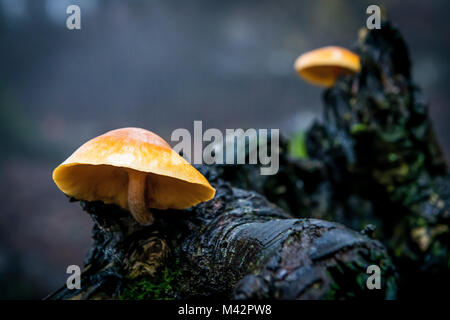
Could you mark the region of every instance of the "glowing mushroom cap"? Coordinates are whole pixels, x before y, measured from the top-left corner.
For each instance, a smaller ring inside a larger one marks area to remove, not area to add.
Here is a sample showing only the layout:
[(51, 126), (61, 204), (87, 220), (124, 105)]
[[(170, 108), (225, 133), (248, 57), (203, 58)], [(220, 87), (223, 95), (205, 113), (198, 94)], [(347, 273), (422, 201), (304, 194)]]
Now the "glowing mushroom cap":
[(298, 74), (304, 79), (310, 83), (326, 87), (330, 87), (333, 86), (336, 80), (340, 75), (347, 74), (357, 73), (361, 70), (360, 59), (358, 55), (344, 48), (332, 46), (330, 46), (307, 52), (298, 57), (294, 66)]
[[(170, 148), (166, 141), (157, 135), (147, 130), (136, 128), (123, 128), (110, 131), (85, 143), (66, 160), (53, 171), (53, 179), (59, 189), (68, 195), (80, 200), (95, 201), (99, 200), (109, 204), (116, 204), (125, 209), (129, 209), (140, 223), (151, 222), (136, 216), (133, 212), (132, 204), (141, 211), (148, 208), (165, 209), (171, 208), (178, 209), (184, 209), (214, 198), (215, 190), (203, 176), (183, 158)], [(129, 195), (134, 192), (138, 195)]]

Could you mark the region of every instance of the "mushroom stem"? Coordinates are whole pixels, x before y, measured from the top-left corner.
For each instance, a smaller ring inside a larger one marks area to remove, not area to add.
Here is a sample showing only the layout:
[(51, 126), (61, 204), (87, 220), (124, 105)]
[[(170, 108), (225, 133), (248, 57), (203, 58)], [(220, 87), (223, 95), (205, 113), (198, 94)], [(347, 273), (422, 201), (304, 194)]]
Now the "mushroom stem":
[(146, 175), (138, 172), (133, 171), (129, 171), (128, 176), (129, 176), (128, 187), (128, 207), (132, 215), (139, 224), (144, 225), (149, 225), (153, 223), (153, 215), (147, 207), (146, 200)]

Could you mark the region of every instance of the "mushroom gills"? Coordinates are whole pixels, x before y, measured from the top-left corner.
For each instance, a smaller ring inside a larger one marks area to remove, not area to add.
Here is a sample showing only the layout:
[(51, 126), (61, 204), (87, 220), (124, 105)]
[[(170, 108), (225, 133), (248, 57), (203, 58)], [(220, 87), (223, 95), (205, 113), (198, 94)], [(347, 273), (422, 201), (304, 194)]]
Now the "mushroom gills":
[(133, 171), (129, 171), (128, 174), (129, 179), (128, 184), (128, 206), (129, 210), (136, 221), (142, 225), (148, 225), (152, 224), (154, 219), (152, 214), (147, 206), (146, 195), (146, 174), (141, 173)]

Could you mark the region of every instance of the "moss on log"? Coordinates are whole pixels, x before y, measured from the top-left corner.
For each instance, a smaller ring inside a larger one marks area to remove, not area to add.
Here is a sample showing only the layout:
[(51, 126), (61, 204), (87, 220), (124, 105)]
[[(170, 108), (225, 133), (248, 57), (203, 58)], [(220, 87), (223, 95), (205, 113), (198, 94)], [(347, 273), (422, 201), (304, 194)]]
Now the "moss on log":
[[(449, 281), (450, 180), (442, 153), (434, 135), (424, 99), (411, 77), (411, 67), (406, 45), (397, 29), (385, 21), (381, 30), (361, 31), (355, 50), (361, 56), (362, 70), (358, 75), (340, 77), (335, 86), (324, 92), (324, 121), (314, 123), (301, 139), (302, 159), (294, 159), (288, 155), (289, 142), (280, 139), (280, 171), (274, 176), (261, 176), (258, 165), (200, 167), (202, 172), (218, 191), (214, 200), (184, 211), (155, 211), (156, 224), (149, 227), (138, 226), (127, 212), (110, 205), (82, 202), (83, 207), (95, 221), (93, 233), (94, 244), (88, 256), (80, 290), (74, 291), (62, 288), (49, 297), (55, 299), (88, 299), (111, 298), (134, 299), (173, 299), (199, 297), (303, 299), (328, 299), (369, 297), (395, 298), (398, 286), (399, 298), (439, 295), (435, 290), (437, 283)], [(368, 290), (365, 284), (367, 278), (366, 267), (373, 263), (382, 268), (382, 290)], [(370, 237), (379, 238), (392, 257), (392, 262), (381, 243)]]
[[(368, 297), (395, 298), (395, 271), (384, 248), (379, 242), (339, 224), (315, 219), (295, 219), (255, 192), (235, 188), (221, 179), (214, 168), (200, 168), (218, 192), (213, 200), (184, 211), (155, 211), (156, 224), (144, 228), (133, 221), (129, 213), (113, 205), (82, 202), (83, 207), (95, 221), (93, 233), (94, 242), (87, 259), (81, 282), (81, 290), (70, 290), (63, 287), (48, 298), (55, 299), (170, 299), (199, 297), (244, 299), (249, 298), (276, 298), (280, 299)], [(368, 290), (366, 284), (367, 274), (366, 269), (372, 263), (382, 267), (382, 290)]]
[[(428, 113), (428, 107), (420, 91), (411, 78), (411, 66), (407, 47), (399, 31), (388, 22), (384, 22), (380, 30), (361, 30), (355, 50), (361, 56), (362, 70), (358, 75), (341, 77), (334, 86), (324, 92), (324, 122), (316, 122), (307, 130), (305, 142), (309, 159), (293, 159), (285, 152), (281, 152), (280, 171), (274, 176), (259, 176), (257, 166), (233, 166), (223, 167), (224, 177), (234, 185), (258, 191), (293, 215), (299, 217), (311, 217), (336, 221), (359, 231), (371, 223), (376, 227), (374, 235), (385, 243), (399, 272), (399, 297), (438, 296), (439, 292), (435, 290), (438, 283), (450, 281), (450, 257), (449, 253), (450, 235), (450, 177), (447, 173), (446, 162), (436, 139)], [(285, 140), (281, 145), (282, 150), (287, 149), (288, 144)]]

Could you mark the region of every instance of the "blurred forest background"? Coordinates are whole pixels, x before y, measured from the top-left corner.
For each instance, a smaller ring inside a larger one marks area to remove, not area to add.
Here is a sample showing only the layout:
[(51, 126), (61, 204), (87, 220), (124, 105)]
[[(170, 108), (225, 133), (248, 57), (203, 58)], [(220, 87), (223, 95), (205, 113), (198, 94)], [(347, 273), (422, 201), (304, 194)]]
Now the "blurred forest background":
[[(450, 41), (449, 2), (442, 0), (414, 1), (376, 1), (295, 0), (221, 1), (195, 0), (188, 1), (88, 0), (0, 0), (0, 191), (2, 202), (0, 209), (0, 298), (41, 298), (65, 283), (67, 266), (71, 264), (81, 265), (90, 243), (91, 222), (78, 203), (69, 203), (50, 178), (52, 170), (86, 140), (112, 129), (127, 126), (136, 126), (150, 129), (169, 141), (172, 130), (179, 128), (192, 129), (194, 120), (203, 120), (203, 128), (279, 128), (285, 136), (299, 128), (304, 128), (314, 119), (321, 117), (321, 90), (300, 80), (293, 70), (294, 59), (301, 53), (324, 45), (337, 45), (351, 47), (356, 39), (358, 29), (365, 24), (367, 6), (374, 3), (385, 5), (390, 18), (400, 27), (410, 47), (416, 81), (423, 89), (430, 102), (430, 111), (439, 139), (448, 158), (450, 151), (450, 110), (448, 106), (450, 99)], [(81, 31), (69, 31), (66, 27), (66, 7), (77, 3), (81, 8)]]

